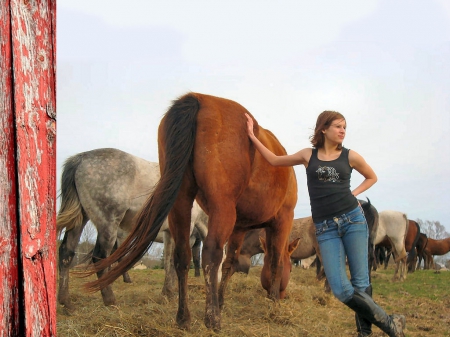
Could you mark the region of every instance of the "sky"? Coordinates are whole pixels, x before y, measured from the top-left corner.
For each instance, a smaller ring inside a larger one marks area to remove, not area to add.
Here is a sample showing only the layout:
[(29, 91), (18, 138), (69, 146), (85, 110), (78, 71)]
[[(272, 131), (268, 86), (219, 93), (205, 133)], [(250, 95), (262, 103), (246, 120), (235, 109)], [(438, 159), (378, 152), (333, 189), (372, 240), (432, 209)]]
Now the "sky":
[[(69, 157), (78, 153), (104, 147), (117, 148), (150, 161), (157, 161), (157, 126), (173, 100), (190, 91), (222, 97), (238, 102), (251, 112), (261, 126), (272, 131), (290, 154), (311, 146), (309, 142), (318, 114), (325, 110), (337, 110), (346, 117), (347, 131), (344, 146), (361, 154), (378, 175), (378, 183), (358, 197), (369, 198), (378, 211), (395, 210), (406, 213), (409, 219), (439, 221), (450, 232), (450, 141), (450, 3), (446, 0), (407, 0), (281, 1), (177, 1), (57, 0), (57, 168), (58, 190), (63, 162)], [(295, 218), (310, 216), (305, 167), (295, 167), (299, 189)], [(352, 176), (352, 188), (356, 187), (363, 179), (355, 170)]]

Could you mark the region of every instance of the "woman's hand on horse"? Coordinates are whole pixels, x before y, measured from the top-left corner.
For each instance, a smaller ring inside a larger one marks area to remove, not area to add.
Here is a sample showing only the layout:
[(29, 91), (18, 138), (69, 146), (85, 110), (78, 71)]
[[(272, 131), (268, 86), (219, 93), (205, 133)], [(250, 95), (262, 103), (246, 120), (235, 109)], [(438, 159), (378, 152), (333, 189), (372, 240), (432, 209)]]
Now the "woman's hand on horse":
[(253, 120), (246, 112), (245, 115), (247, 118), (247, 130), (249, 137), (254, 136), (253, 129), (254, 123), (253, 125)]

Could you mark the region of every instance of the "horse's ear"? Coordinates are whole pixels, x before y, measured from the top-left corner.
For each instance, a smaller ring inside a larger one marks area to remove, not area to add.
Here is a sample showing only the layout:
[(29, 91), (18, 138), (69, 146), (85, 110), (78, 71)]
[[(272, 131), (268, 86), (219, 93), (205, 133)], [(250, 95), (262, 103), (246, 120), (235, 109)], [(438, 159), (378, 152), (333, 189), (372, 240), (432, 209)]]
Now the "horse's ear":
[(295, 239), (290, 243), (288, 247), (288, 252), (290, 256), (295, 250), (298, 246), (300, 241), (300, 238), (297, 238)]
[(262, 249), (264, 252), (264, 254), (266, 254), (266, 250), (267, 250), (266, 246), (266, 242), (264, 238), (263, 237), (259, 237), (260, 245)]

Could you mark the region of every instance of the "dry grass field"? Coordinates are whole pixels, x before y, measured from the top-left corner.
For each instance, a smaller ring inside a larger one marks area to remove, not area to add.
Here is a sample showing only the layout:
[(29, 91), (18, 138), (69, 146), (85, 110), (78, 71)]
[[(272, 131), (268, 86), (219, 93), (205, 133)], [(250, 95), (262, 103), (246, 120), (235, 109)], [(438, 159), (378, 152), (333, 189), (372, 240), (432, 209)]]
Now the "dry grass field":
[[(316, 281), (314, 269), (305, 270), (294, 267), (287, 293), (287, 298), (276, 305), (266, 298), (266, 294), (260, 284), (259, 277), (261, 267), (253, 267), (249, 275), (237, 274), (233, 275), (226, 293), (225, 305), (222, 314), (222, 329), (220, 333), (215, 333), (205, 328), (203, 321), (205, 306), (204, 284), (203, 277), (195, 278), (192, 269), (189, 280), (189, 294), (192, 323), (190, 332), (176, 328), (175, 317), (178, 303), (176, 298), (170, 300), (160, 295), (164, 274), (164, 270), (130, 270), (133, 284), (124, 284), (121, 279), (116, 280), (113, 286), (118, 303), (117, 307), (104, 307), (100, 293), (86, 293), (81, 286), (87, 281), (71, 275), (71, 292), (73, 301), (78, 310), (71, 316), (66, 315), (63, 308), (58, 305), (57, 312), (57, 331), (59, 337), (148, 336), (162, 337), (171, 336), (183, 337), (196, 336), (238, 337), (243, 336), (274, 337), (303, 336), (307, 337), (326, 336), (356, 336), (353, 312), (330, 295), (323, 292), (323, 282)], [(406, 336), (450, 336), (450, 272), (436, 273), (432, 270), (421, 270), (409, 275), (404, 283), (392, 282), (393, 269), (373, 271), (374, 299), (389, 313), (403, 313), (407, 320)], [(373, 327), (374, 336), (385, 336), (378, 328)]]

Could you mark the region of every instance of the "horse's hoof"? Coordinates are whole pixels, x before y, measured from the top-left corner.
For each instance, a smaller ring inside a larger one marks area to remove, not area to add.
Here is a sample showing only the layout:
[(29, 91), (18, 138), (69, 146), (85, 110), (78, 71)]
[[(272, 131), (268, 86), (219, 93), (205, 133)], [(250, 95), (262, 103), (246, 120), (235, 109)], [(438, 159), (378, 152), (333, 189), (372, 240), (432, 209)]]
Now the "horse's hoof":
[(104, 299), (104, 305), (107, 306), (112, 306), (116, 305), (116, 301), (115, 298), (111, 298), (113, 299)]
[(177, 316), (176, 321), (179, 328), (188, 331), (190, 331), (190, 325), (191, 321), (190, 319), (190, 315), (188, 315), (185, 317), (179, 317), (178, 313)]
[(62, 305), (63, 309), (62, 310), (64, 315), (69, 316), (71, 316), (75, 314), (76, 310), (75, 306), (71, 304), (66, 304), (68, 305)]

